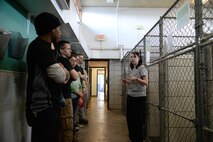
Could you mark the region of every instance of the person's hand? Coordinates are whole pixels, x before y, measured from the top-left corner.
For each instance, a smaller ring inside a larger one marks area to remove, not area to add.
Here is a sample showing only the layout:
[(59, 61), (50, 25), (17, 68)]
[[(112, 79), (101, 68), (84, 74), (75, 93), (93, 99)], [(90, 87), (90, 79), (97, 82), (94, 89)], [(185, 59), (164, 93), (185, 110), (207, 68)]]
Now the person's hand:
[(137, 81), (138, 77), (134, 77), (134, 76), (130, 78), (131, 81), (134, 82), (132, 81)]
[(70, 78), (70, 74), (69, 71), (65, 68), (63, 64), (59, 62), (58, 64), (62, 67), (66, 74), (66, 78), (64, 82), (65, 85), (69, 80)]
[(122, 83), (124, 84), (128, 83), (126, 81), (126, 79), (122, 79)]
[(83, 102), (83, 100), (80, 96), (79, 100), (79, 104), (82, 104)]
[(126, 79), (126, 83), (131, 84), (132, 82), (131, 78), (127, 78), (129, 79)]
[(82, 108), (84, 103), (83, 98), (80, 97), (79, 100), (78, 104), (80, 108)]

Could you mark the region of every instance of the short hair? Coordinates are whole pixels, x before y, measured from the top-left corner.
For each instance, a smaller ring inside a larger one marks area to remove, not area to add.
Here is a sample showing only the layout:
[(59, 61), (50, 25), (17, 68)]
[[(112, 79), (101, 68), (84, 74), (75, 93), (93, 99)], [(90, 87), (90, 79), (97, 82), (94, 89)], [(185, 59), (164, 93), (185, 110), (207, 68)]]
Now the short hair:
[(80, 54), (76, 54), (79, 56), (83, 56), (83, 54), (79, 53)]
[(60, 53), (60, 49), (62, 49), (65, 44), (70, 44), (70, 42), (69, 41), (61, 40), (57, 45), (59, 53)]
[(77, 55), (75, 54), (71, 54), (71, 58), (74, 57), (76, 58)]

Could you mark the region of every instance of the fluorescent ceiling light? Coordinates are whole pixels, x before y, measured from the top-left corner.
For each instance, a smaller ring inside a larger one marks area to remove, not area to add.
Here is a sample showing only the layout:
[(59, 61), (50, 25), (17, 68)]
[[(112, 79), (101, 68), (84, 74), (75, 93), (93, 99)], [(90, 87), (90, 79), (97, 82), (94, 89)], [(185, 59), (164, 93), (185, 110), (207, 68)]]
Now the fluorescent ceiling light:
[(203, 5), (204, 4), (208, 2), (208, 0), (202, 0)]
[(114, 0), (106, 0), (106, 3), (114, 3)]
[[(208, 2), (208, 0), (202, 0), (203, 5), (204, 4)], [(193, 5), (195, 2), (195, 0), (192, 0)]]

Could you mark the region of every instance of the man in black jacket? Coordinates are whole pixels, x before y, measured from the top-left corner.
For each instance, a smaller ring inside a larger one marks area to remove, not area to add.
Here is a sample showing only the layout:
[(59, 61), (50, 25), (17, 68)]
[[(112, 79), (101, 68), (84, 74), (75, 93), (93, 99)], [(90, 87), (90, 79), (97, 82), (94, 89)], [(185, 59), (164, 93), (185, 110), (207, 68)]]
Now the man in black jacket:
[(62, 96), (61, 85), (65, 83), (69, 80), (70, 76), (69, 72), (62, 66), (57, 62), (56, 54), (56, 50), (54, 44), (58, 43), (61, 39), (60, 24), (59, 19), (53, 15), (45, 12), (38, 15), (35, 19), (34, 23), (36, 32), (38, 37), (30, 43), (27, 53), (27, 62), (28, 74), (27, 87), (26, 110), (26, 116), (28, 124), (32, 127), (32, 142), (57, 142), (58, 124), (59, 124), (58, 117), (59, 109), (61, 106), (62, 100)]

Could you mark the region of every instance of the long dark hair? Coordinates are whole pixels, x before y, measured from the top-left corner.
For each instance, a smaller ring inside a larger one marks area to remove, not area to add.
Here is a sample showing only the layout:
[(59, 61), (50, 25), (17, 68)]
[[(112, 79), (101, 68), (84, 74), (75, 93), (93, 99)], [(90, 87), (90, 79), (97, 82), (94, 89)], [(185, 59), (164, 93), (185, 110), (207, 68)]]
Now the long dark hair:
[[(135, 51), (130, 53), (134, 55), (134, 56), (138, 56), (139, 58), (138, 64), (136, 65), (136, 69), (143, 64), (142, 63), (141, 51), (139, 52)], [(133, 69), (134, 67), (135, 66), (131, 63), (133, 62), (130, 62), (130, 68)]]

